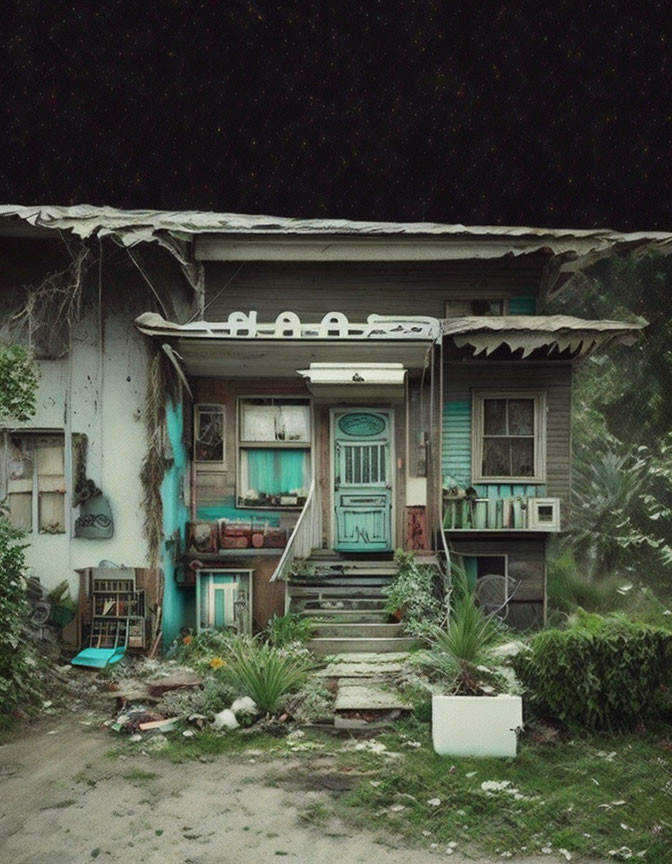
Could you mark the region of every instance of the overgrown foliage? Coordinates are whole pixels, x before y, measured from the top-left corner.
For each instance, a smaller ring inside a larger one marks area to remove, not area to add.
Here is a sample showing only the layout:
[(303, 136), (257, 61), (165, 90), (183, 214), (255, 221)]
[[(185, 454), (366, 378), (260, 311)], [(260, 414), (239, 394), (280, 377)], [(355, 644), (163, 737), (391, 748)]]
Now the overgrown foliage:
[(545, 630), (533, 637), (528, 651), (521, 652), (512, 661), (515, 671), (524, 687), (532, 710), (537, 715), (555, 718), (574, 728), (611, 732), (635, 727), (648, 713), (652, 696), (658, 689), (672, 684), (672, 634), (665, 630), (629, 620), (623, 614), (606, 617), (578, 610), (571, 626), (564, 630)]
[(0, 420), (6, 420), (26, 421), (35, 413), (35, 397), (38, 380), (37, 372), (33, 357), (20, 345), (0, 345), (0, 381), (2, 385), (0, 389)]
[(557, 612), (571, 615), (579, 606), (589, 612), (611, 612), (621, 607), (624, 596), (618, 592), (623, 590), (624, 580), (617, 578), (606, 578), (599, 581), (589, 580), (579, 571), (573, 550), (569, 547), (559, 554), (552, 555), (549, 560), (547, 576), (547, 597), (550, 617)]
[(22, 543), (23, 533), (11, 525), (6, 518), (0, 516), (0, 714), (9, 714), (19, 709), (30, 709), (39, 697), (35, 685), (37, 661), (25, 634), (25, 626), (29, 616), (29, 610), (22, 579), (25, 563), (24, 550), (28, 544)]
[(577, 551), (577, 562), (587, 579), (627, 573), (646, 579), (647, 583), (671, 597), (669, 574), (672, 544), (672, 452), (669, 435), (672, 425), (672, 319), (669, 314), (669, 286), (672, 282), (672, 257), (654, 254), (607, 258), (576, 278), (555, 297), (546, 311), (586, 317), (649, 322), (641, 339), (633, 346), (617, 345), (596, 354), (578, 366), (573, 392), (574, 490), (574, 522), (569, 539)]
[(289, 694), (298, 691), (306, 680), (310, 661), (285, 653), (269, 644), (253, 638), (239, 638), (232, 643), (224, 673), (227, 679), (239, 688), (241, 693), (252, 698), (261, 712), (272, 714), (278, 711)]
[(274, 615), (269, 621), (266, 629), (266, 633), (270, 644), (277, 648), (282, 648), (295, 643), (305, 644), (312, 638), (313, 626), (308, 618), (303, 617), (298, 613), (288, 613), (282, 616)]
[(402, 611), (405, 623), (410, 632), (422, 630), (425, 625), (440, 625), (445, 618), (445, 598), (446, 590), (438, 568), (433, 565), (421, 563), (414, 552), (397, 549), (394, 559), (398, 569), (397, 575), (386, 591), (385, 610), (391, 614)]

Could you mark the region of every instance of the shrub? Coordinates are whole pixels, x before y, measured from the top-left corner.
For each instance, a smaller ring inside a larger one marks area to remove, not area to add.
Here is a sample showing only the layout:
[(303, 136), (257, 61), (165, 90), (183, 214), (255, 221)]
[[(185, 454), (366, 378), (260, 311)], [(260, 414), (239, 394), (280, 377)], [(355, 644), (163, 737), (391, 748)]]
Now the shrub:
[(513, 666), (528, 696), (530, 705), (535, 713), (556, 718), (570, 726), (597, 731), (615, 731), (634, 727), (646, 715), (652, 713), (652, 695), (671, 680), (672, 635), (664, 630), (641, 623), (630, 621), (620, 615), (604, 617), (579, 610), (571, 626), (565, 630), (546, 630), (532, 638), (530, 649), (512, 658)]
[(415, 624), (440, 624), (443, 620), (445, 607), (443, 586), (438, 569), (432, 565), (419, 563), (414, 553), (397, 549), (394, 559), (398, 569), (395, 579), (386, 590), (385, 610), (391, 614), (400, 610), (404, 610), (404, 618), (411, 626)]
[(304, 723), (314, 723), (330, 717), (333, 712), (334, 696), (326, 687), (324, 681), (320, 678), (314, 676), (309, 678), (299, 692), (292, 698), (290, 707), (291, 713), (295, 720)]
[(449, 619), (445, 629), (435, 625), (427, 630), (431, 639), (431, 648), (421, 656), (420, 662), (445, 681), (452, 692), (464, 695), (475, 695), (483, 691), (481, 680), (484, 676), (480, 668), (489, 658), (489, 650), (497, 637), (497, 627), (493, 619), (486, 616), (478, 606), (463, 574), (456, 572), (453, 577), (452, 601)]
[(204, 680), (202, 689), (168, 691), (163, 696), (156, 710), (168, 716), (174, 716), (185, 718), (195, 714), (211, 717), (230, 705), (239, 694), (231, 682), (222, 679), (218, 676), (213, 675)]
[(309, 619), (303, 617), (298, 613), (289, 613), (282, 616), (274, 615), (268, 624), (266, 631), (269, 641), (274, 647), (279, 648), (287, 646), (294, 642), (304, 644), (310, 640), (312, 635), (312, 625)]
[(620, 607), (623, 601), (618, 589), (623, 583), (622, 579), (609, 579), (598, 582), (590, 581), (579, 573), (572, 551), (567, 549), (563, 554), (549, 562), (547, 584), (548, 603), (551, 608), (566, 613), (574, 612), (579, 607), (591, 612), (606, 612), (613, 611)]
[(227, 665), (221, 671), (229, 681), (240, 689), (241, 693), (251, 697), (262, 712), (271, 714), (276, 712), (281, 706), (283, 697), (300, 689), (306, 678), (309, 665), (308, 661), (285, 653), (268, 644), (252, 639), (240, 639), (232, 642)]
[(26, 626), (29, 619), (29, 610), (21, 577), (25, 567), (24, 549), (27, 545), (20, 542), (25, 535), (0, 514), (0, 713), (8, 714), (22, 708), (31, 708), (39, 698), (36, 685), (37, 663), (33, 647), (27, 643)]

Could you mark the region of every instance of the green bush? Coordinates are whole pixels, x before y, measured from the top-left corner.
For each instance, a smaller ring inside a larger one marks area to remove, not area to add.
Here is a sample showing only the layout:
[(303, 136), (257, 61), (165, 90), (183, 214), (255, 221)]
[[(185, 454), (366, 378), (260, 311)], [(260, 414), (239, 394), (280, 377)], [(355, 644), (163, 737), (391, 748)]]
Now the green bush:
[(444, 589), (438, 568), (432, 565), (419, 563), (414, 553), (397, 549), (394, 559), (398, 569), (395, 579), (386, 590), (385, 610), (391, 614), (403, 609), (404, 620), (410, 624), (440, 624), (444, 617)]
[(0, 515), (0, 714), (10, 714), (14, 711), (33, 707), (40, 697), (38, 690), (37, 662), (33, 648), (27, 643), (25, 630), (29, 617), (29, 609), (21, 577), (25, 565), (24, 550), (27, 545), (20, 542), (24, 536), (22, 532), (11, 525), (6, 518)]
[(536, 714), (557, 718), (571, 727), (599, 731), (617, 731), (633, 727), (653, 711), (653, 695), (672, 680), (672, 634), (662, 629), (629, 620), (621, 615), (604, 617), (580, 610), (567, 630), (549, 630), (541, 632), (531, 639), (530, 649), (512, 658), (513, 666), (527, 694), (529, 705)]
[(623, 605), (623, 598), (618, 590), (623, 584), (623, 579), (608, 579), (597, 582), (589, 580), (579, 572), (572, 550), (566, 550), (562, 555), (549, 561), (547, 583), (547, 593), (549, 609), (569, 613), (573, 612), (579, 607), (591, 612), (609, 612), (614, 611)]
[(269, 641), (274, 647), (279, 648), (295, 643), (305, 644), (311, 639), (313, 626), (308, 618), (304, 618), (298, 613), (289, 613), (282, 616), (274, 615), (268, 624), (266, 631)]
[(283, 698), (301, 688), (307, 676), (309, 661), (286, 653), (266, 643), (253, 639), (240, 639), (232, 642), (227, 663), (221, 670), (223, 676), (240, 689), (241, 694), (252, 698), (261, 712), (272, 714), (281, 708)]

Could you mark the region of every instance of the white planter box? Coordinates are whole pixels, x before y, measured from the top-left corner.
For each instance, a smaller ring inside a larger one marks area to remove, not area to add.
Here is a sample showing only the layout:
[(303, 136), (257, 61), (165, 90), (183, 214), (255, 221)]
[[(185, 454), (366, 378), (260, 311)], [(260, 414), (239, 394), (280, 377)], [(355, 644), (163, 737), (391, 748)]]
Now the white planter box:
[(502, 694), (494, 697), (476, 696), (433, 695), (432, 700), (432, 731), (434, 750), (441, 755), (466, 756), (489, 756), (512, 757), (517, 753), (517, 731), (522, 725), (522, 697)]

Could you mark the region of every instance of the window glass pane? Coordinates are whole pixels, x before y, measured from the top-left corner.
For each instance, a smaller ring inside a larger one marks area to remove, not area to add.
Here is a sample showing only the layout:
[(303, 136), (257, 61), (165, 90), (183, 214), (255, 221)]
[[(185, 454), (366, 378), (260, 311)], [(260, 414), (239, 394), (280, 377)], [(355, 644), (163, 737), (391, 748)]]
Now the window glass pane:
[(483, 444), (483, 472), (483, 477), (510, 476), (509, 440), (505, 438), (485, 438)]
[(511, 450), (512, 476), (534, 476), (534, 438), (510, 438)]
[(512, 399), (508, 401), (508, 415), (509, 425), (508, 432), (512, 435), (534, 435), (534, 399)]
[(507, 435), (506, 416), (506, 399), (484, 399), (484, 435)]
[(248, 490), (242, 490), (244, 498), (257, 498), (266, 495), (299, 495), (306, 494), (309, 483), (310, 464), (308, 450), (300, 449), (287, 450), (279, 449), (260, 449), (243, 450), (241, 455), (246, 461)]
[(283, 405), (277, 405), (277, 414), (276, 427), (278, 440), (308, 442), (310, 435), (309, 429), (310, 425), (309, 405), (303, 405), (289, 404)]
[(48, 492), (39, 494), (39, 531), (45, 533), (65, 533), (64, 495), (58, 492)]
[(271, 404), (264, 404), (256, 400), (252, 402), (241, 402), (241, 441), (276, 441), (276, 407)]
[(50, 444), (38, 444), (37, 459), (38, 475), (63, 475), (64, 471), (64, 449), (63, 445), (48, 443)]
[(218, 406), (198, 406), (195, 451), (195, 460), (200, 461), (207, 461), (220, 462), (224, 461), (223, 423), (224, 417), (222, 408)]
[(29, 439), (13, 437), (10, 441), (8, 465), (8, 480), (32, 480), (33, 471), (32, 443)]
[(32, 531), (32, 494), (29, 492), (25, 493), (9, 493), (9, 520), (12, 525), (25, 531)]

